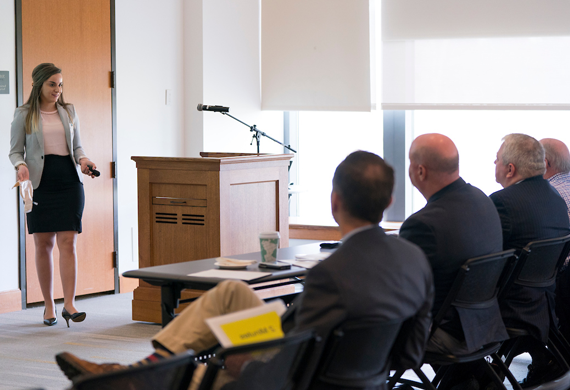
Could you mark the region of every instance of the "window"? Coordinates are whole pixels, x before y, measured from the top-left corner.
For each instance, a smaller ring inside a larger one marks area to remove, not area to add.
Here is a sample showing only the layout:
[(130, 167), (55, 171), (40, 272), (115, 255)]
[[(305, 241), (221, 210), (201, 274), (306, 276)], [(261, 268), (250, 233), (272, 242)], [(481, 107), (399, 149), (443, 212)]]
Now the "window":
[[(495, 170), (494, 162), (503, 137), (511, 133), (522, 133), (527, 134), (539, 140), (543, 138), (556, 138), (570, 145), (570, 111), (563, 111), (515, 110), (511, 111), (493, 110), (415, 110), (412, 115), (412, 139), (422, 134), (431, 133), (441, 133), (451, 138), (459, 149), (460, 163), (460, 174), (465, 181), (479, 188), (488, 195), (502, 188), (495, 180), (494, 174)], [(412, 212), (422, 209), (426, 202), (422, 195), (414, 187), (412, 199)], [(407, 178), (407, 187), (412, 188), (411, 184)]]

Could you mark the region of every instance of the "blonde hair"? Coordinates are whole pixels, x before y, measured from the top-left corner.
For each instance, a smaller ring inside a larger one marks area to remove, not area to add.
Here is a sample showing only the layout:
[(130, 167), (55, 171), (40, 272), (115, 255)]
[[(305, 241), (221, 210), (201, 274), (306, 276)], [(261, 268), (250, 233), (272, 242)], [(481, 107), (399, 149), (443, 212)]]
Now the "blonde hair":
[[(51, 77), (56, 74), (60, 74), (62, 70), (51, 63), (42, 63), (35, 67), (32, 73), (33, 87), (25, 106), (28, 106), (28, 112), (25, 121), (25, 130), (27, 134), (38, 131), (40, 119), (40, 103), (41, 91), (44, 83)], [(73, 123), (69, 108), (70, 104), (64, 101), (63, 91), (58, 98), (57, 104), (65, 108), (71, 123)]]

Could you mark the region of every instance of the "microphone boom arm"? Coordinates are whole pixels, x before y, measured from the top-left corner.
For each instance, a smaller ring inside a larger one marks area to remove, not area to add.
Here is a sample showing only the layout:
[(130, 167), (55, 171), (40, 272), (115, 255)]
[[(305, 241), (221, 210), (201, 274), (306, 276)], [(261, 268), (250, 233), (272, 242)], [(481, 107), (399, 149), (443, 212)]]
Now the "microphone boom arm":
[(257, 139), (256, 140), (257, 148), (257, 153), (260, 154), (260, 143), (261, 135), (283, 146), (292, 152), (297, 153), (297, 151), (293, 149), (288, 145), (286, 145), (279, 141), (273, 138), (257, 128), (256, 125), (251, 126), (229, 114), (226, 112), (220, 112), (222, 115), (226, 115), (248, 127), (252, 133), (254, 132), (252, 140), (253, 143), (253, 138)]

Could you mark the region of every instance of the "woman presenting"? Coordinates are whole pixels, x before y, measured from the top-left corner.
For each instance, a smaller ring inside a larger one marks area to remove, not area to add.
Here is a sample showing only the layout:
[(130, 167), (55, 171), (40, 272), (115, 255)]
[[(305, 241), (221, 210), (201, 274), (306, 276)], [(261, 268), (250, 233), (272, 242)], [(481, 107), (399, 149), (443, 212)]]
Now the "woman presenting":
[(27, 214), (28, 233), (33, 234), (35, 246), (35, 255), (38, 278), (45, 303), (43, 323), (49, 326), (57, 324), (57, 312), (53, 296), (53, 249), (56, 241), (60, 252), (59, 264), (64, 297), (64, 305), (62, 315), (69, 328), (69, 320), (80, 322), (85, 319), (86, 313), (78, 311), (75, 307), (75, 301), (77, 266), (76, 245), (77, 236), (82, 230), (81, 222), (84, 205), (84, 194), (81, 173), (94, 177), (92, 172), (96, 167), (85, 154), (81, 144), (78, 119), (74, 106), (64, 101), (62, 90), (63, 82), (61, 70), (49, 62), (37, 66), (32, 73), (33, 87), (26, 104), (16, 109), (11, 128), (11, 148), (9, 157), (17, 172), (17, 179), (21, 182), (30, 180), (34, 189), (33, 198), (34, 204), (31, 212)]

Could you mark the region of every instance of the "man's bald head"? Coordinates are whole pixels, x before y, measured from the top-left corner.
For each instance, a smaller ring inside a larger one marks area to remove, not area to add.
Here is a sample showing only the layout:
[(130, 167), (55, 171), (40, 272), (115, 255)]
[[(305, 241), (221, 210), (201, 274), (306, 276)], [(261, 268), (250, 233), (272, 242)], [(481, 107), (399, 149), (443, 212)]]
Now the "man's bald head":
[(412, 143), (410, 150), (410, 159), (416, 163), (425, 166), (435, 173), (448, 174), (458, 173), (459, 167), (459, 158), (457, 148), (451, 139), (441, 134), (433, 133), (419, 136)]
[(409, 154), (410, 162), (409, 174), (413, 185), (419, 190), (426, 199), (459, 178), (459, 158), (457, 149), (452, 140), (441, 134), (433, 133), (419, 136), (412, 143)]
[(551, 138), (547, 138), (540, 140), (545, 152), (545, 157), (547, 164), (547, 171), (544, 176), (548, 178), (558, 173), (564, 173), (566, 174), (570, 173), (570, 152), (567, 146), (561, 141)]

